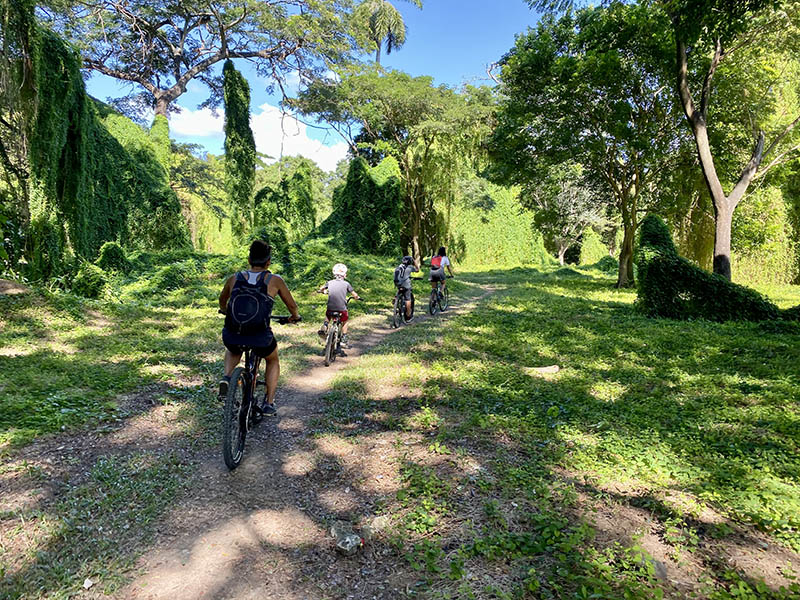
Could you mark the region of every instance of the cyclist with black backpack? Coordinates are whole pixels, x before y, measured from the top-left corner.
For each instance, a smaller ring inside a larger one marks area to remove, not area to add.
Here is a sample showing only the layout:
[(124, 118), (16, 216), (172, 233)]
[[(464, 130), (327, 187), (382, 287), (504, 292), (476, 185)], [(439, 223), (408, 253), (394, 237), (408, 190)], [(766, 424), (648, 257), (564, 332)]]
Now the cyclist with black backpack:
[(413, 318), (412, 309), (412, 303), (411, 274), (420, 270), (415, 266), (412, 256), (405, 256), (394, 272), (394, 283), (397, 289), (402, 293), (405, 304), (405, 318), (406, 322), (410, 322)]
[(269, 324), (275, 297), (280, 297), (291, 314), (290, 321), (295, 323), (301, 320), (296, 302), (283, 279), (267, 270), (271, 260), (271, 246), (260, 240), (255, 240), (250, 247), (248, 261), (250, 266), (249, 270), (236, 273), (227, 280), (219, 298), (220, 311), (226, 314), (222, 337), (225, 348), (225, 374), (219, 385), (219, 398), (226, 398), (232, 373), (238, 364), (245, 348), (249, 347), (266, 362), (266, 403), (256, 407), (264, 416), (275, 416), (274, 398), (280, 371), (277, 343)]

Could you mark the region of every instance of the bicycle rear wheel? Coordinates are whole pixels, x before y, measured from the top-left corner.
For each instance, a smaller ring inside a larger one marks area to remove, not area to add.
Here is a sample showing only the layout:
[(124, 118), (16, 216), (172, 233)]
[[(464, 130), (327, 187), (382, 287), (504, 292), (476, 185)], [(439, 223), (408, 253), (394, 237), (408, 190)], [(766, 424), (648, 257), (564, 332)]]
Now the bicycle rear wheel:
[(434, 316), (437, 310), (438, 294), (437, 290), (434, 289), (430, 294), (429, 303), (429, 313)]
[(335, 359), (336, 354), (337, 330), (336, 322), (331, 322), (329, 328), (327, 336), (324, 357), (324, 362), (325, 366), (329, 366)]
[(440, 300), (440, 307), (443, 312), (448, 308), (449, 304), (449, 289), (445, 288), (442, 293)]
[(247, 414), (249, 410), (250, 396), (248, 381), (243, 368), (239, 367), (232, 374), (225, 403), (223, 423), (223, 455), (225, 463), (230, 470), (235, 469), (242, 461), (247, 431)]

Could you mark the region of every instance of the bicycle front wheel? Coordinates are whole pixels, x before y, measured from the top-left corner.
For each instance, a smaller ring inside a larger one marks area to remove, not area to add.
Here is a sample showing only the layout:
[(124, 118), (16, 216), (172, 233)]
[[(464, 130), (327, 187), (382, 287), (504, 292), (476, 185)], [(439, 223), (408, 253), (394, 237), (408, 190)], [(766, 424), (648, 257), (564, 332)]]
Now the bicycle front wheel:
[(440, 307), (443, 312), (448, 308), (449, 304), (449, 289), (445, 288), (440, 297)]
[(235, 469), (242, 461), (247, 431), (247, 414), (249, 410), (250, 398), (250, 392), (245, 370), (240, 367), (235, 369), (231, 377), (225, 404), (223, 422), (223, 455), (225, 463), (230, 470)]
[(393, 312), (392, 316), (391, 323), (392, 328), (398, 328), (401, 322), (401, 307), (403, 303), (397, 294), (394, 299), (393, 308)]

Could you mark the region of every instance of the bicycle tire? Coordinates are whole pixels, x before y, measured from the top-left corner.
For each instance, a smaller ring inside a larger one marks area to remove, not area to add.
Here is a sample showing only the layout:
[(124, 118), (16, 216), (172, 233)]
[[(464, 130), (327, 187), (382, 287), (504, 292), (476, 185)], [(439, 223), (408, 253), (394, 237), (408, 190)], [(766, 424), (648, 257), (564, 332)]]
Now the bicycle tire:
[(231, 470), (235, 469), (242, 461), (247, 431), (247, 413), (249, 409), (249, 397), (247, 377), (243, 368), (237, 367), (232, 374), (225, 403), (223, 422), (223, 456), (226, 466)]
[(437, 290), (434, 289), (430, 294), (429, 305), (429, 312), (432, 316), (435, 315), (437, 310), (438, 296)]
[(449, 289), (445, 288), (441, 296), (440, 301), (440, 305), (441, 311), (445, 311), (449, 306)]
[(393, 311), (392, 315), (391, 324), (392, 328), (398, 328), (400, 324), (401, 320), (401, 315), (400, 310), (401, 304), (400, 299), (397, 294), (394, 299), (393, 306)]
[(329, 366), (331, 362), (333, 362), (335, 354), (335, 323), (331, 321), (326, 339), (326, 343), (324, 351), (324, 365)]

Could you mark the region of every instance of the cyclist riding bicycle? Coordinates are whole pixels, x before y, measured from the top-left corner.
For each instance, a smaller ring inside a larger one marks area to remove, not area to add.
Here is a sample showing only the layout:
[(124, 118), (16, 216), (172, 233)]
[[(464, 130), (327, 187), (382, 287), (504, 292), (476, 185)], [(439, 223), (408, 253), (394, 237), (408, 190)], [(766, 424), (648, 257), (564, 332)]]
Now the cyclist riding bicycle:
[(248, 260), (250, 270), (238, 272), (226, 281), (219, 298), (220, 311), (226, 314), (222, 337), (225, 348), (225, 373), (219, 385), (219, 397), (224, 399), (227, 395), (232, 373), (238, 364), (246, 347), (252, 348), (256, 355), (266, 360), (266, 403), (255, 408), (265, 416), (276, 415), (274, 400), (280, 369), (276, 340), (269, 324), (275, 297), (279, 296), (291, 314), (289, 321), (295, 323), (301, 320), (296, 302), (283, 279), (267, 270), (271, 260), (271, 246), (260, 240), (254, 240), (250, 247)]
[(347, 296), (349, 292), (355, 300), (359, 300), (359, 297), (352, 286), (345, 278), (347, 274), (347, 266), (341, 263), (338, 263), (333, 266), (332, 271), (335, 279), (329, 281), (322, 286), (317, 291), (321, 293), (327, 290), (328, 297), (325, 320), (318, 332), (319, 336), (324, 340), (327, 335), (329, 322), (333, 317), (333, 312), (339, 312), (342, 325), (342, 338), (340, 344), (342, 348), (348, 348), (348, 335), (347, 337), (348, 323)]
[(430, 273), (429, 280), (432, 286), (432, 289), (436, 289), (438, 283), (441, 282), (443, 292), (446, 287), (446, 280), (445, 267), (449, 272), (451, 277), (454, 275), (449, 258), (446, 255), (446, 251), (445, 247), (440, 247), (436, 255), (432, 256), (430, 263)]
[(405, 304), (405, 314), (406, 322), (410, 322), (413, 318), (412, 313), (412, 304), (411, 273), (419, 271), (419, 268), (415, 266), (412, 256), (404, 256), (400, 265), (395, 269), (394, 276), (394, 282), (396, 287), (402, 294)]

